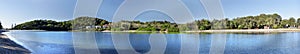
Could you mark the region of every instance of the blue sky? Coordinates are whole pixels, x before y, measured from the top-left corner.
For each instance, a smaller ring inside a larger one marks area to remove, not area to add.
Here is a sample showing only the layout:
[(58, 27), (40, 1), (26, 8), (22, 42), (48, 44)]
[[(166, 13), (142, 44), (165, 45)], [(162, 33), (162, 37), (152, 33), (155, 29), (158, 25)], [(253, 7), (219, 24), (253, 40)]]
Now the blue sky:
[[(25, 23), (23, 22), (39, 19), (48, 19), (60, 21), (68, 20), (73, 19), (73, 14), (76, 3), (77, 0), (0, 0), (0, 20), (5, 28), (10, 28), (12, 24), (17, 23), (15, 24)], [(281, 15), (284, 19), (291, 17), (300, 18), (300, 0), (221, 0), (224, 12), (226, 18), (232, 18), (245, 16), (252, 15), (257, 15), (263, 13), (277, 13)], [(123, 1), (124, 0), (103, 0), (102, 6), (101, 4), (97, 17), (100, 18), (105, 19), (110, 21), (115, 12), (115, 11)], [(203, 7), (200, 1), (201, 0), (182, 0), (184, 4), (188, 7), (192, 14), (196, 19), (206, 19), (208, 18), (206, 12)], [(141, 14), (141, 16), (137, 17), (137, 20), (147, 21), (152, 20), (168, 20), (166, 15), (162, 13), (156, 12), (147, 12), (149, 13)], [(148, 16), (150, 15), (158, 18), (142, 18)]]

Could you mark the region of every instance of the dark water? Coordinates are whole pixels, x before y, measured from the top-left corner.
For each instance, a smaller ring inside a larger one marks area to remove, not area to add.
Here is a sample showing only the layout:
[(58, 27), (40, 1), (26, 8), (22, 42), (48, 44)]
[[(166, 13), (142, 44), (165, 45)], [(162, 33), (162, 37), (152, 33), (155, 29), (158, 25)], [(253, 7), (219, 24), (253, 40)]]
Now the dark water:
[[(6, 33), (12, 39), (30, 50), (35, 54), (71, 54), (80, 53), (80, 51), (91, 51), (95, 49), (89, 47), (96, 46), (98, 51), (103, 54), (118, 54), (117, 50), (126, 52), (131, 50), (127, 48), (125, 43), (117, 43), (120, 45), (114, 45), (112, 41), (128, 41), (122, 39), (128, 37), (129, 42), (133, 49), (131, 49), (139, 53), (148, 53), (151, 49), (151, 43), (150, 39), (157, 42), (152, 43), (161, 43), (163, 44), (164, 40), (166, 41), (165, 51), (162, 53), (169, 54), (180, 54), (181, 52), (182, 42), (184, 46), (185, 45), (192, 45), (197, 44), (199, 50), (199, 54), (208, 54), (216, 50), (211, 50), (212, 46), (224, 46), (222, 53), (227, 54), (300, 54), (299, 36), (300, 32), (277, 33), (206, 33), (192, 34), (193, 36), (189, 36), (190, 34), (182, 34), (174, 33), (176, 34), (148, 33), (113, 33), (93, 32), (62, 32), (40, 31), (13, 31)], [(83, 34), (89, 34), (96, 37), (93, 38), (95, 39), (86, 38), (90, 35), (80, 35)], [(226, 38), (213, 39), (213, 38), (218, 36)], [(95, 40), (96, 43), (94, 44), (87, 40)], [(116, 46), (120, 46), (125, 48), (120, 48), (116, 49)], [(164, 35), (164, 36), (154, 36), (156, 35)], [(191, 49), (197, 47), (191, 46)], [(166, 39), (163, 39), (160, 38), (163, 37)], [(73, 44), (75, 43), (80, 43), (80, 44)], [(219, 43), (225, 43), (223, 45)], [(215, 43), (217, 45), (211, 45)], [(72, 46), (78, 46), (75, 48)], [(72, 42), (75, 40), (76, 42)], [(76, 45), (80, 45), (81, 43), (81, 46)], [(219, 48), (216, 49), (219, 50)]]

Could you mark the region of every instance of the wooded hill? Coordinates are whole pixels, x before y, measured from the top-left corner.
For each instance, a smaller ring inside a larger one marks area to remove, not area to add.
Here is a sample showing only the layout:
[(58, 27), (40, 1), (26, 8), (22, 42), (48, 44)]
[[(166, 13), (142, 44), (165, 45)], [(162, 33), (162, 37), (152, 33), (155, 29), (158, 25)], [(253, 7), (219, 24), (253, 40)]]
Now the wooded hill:
[(91, 17), (79, 17), (75, 19), (72, 20), (59, 22), (51, 20), (35, 20), (23, 23), (15, 26), (13, 29), (26, 30), (39, 30), (58, 31), (67, 31), (77, 29), (83, 29), (88, 27), (89, 25), (89, 28), (96, 28), (92, 30), (98, 31), (109, 30), (117, 31), (128, 30), (148, 31), (163, 31), (174, 32), (190, 30), (201, 30), (220, 29), (263, 29), (267, 27), (270, 28), (274, 29), (281, 28), (297, 28), (300, 24), (300, 18), (296, 19), (292, 17), (288, 19), (282, 19), (282, 17), (278, 14), (262, 14), (255, 16), (251, 16), (239, 17), (231, 19), (231, 20), (227, 18), (223, 19), (218, 19), (210, 20), (206, 19), (196, 20), (194, 22), (185, 24), (179, 24), (173, 23), (166, 21), (153, 21), (149, 22), (133, 21), (126, 21), (116, 22), (112, 23), (102, 19)]

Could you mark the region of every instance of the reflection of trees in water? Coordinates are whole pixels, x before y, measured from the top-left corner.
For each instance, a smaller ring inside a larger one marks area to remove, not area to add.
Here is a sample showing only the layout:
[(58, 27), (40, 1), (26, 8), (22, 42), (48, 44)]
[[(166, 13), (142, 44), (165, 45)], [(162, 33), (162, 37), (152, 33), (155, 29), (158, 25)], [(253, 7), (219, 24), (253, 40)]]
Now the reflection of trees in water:
[(254, 34), (256, 35), (250, 34), (236, 34), (230, 35), (229, 34), (228, 39), (229, 37), (227, 45), (226, 50), (232, 51), (236, 51), (235, 53), (241, 52), (254, 53), (273, 53), (277, 52), (282, 53), (296, 53), (299, 43), (299, 38), (298, 33), (278, 33), (276, 34), (258, 34), (260, 35)]

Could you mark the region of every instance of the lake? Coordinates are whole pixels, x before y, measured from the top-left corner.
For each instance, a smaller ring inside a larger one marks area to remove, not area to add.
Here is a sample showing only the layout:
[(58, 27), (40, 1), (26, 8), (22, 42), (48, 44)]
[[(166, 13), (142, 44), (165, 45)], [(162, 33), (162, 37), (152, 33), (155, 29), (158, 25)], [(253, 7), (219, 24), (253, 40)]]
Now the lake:
[(11, 31), (4, 33), (7, 35), (14, 41), (20, 44), (31, 51), (32, 51), (32, 54), (68, 54), (83, 53), (87, 54), (94, 53), (109, 54), (113, 54), (124, 53), (122, 54), (130, 53), (155, 54), (159, 53), (170, 54), (192, 54), (196, 53), (203, 54), (207, 54), (211, 53), (212, 54), (216, 53), (227, 54), (300, 54), (300, 43), (299, 36), (300, 32), (293, 32), (271, 33), (127, 33), (125, 32), (121, 33), (99, 32), (76, 32), (54, 31)]

